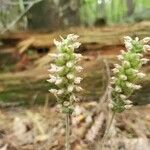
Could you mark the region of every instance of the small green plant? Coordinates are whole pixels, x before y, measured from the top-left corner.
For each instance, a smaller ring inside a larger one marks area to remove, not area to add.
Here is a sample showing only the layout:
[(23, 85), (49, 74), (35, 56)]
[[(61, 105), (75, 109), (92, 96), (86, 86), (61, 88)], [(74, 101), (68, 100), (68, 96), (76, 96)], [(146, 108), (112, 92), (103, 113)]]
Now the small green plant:
[(145, 52), (150, 49), (149, 45), (145, 45), (150, 39), (149, 37), (142, 39), (144, 40), (139, 41), (139, 38), (136, 37), (134, 41), (131, 37), (127, 36), (128, 37), (124, 37), (125, 46), (127, 50), (128, 51), (121, 51), (122, 54), (117, 56), (119, 57), (118, 58), (121, 62), (121, 64), (115, 64), (115, 68), (113, 70), (114, 75), (112, 78), (112, 98), (110, 101), (109, 106), (112, 110), (114, 112), (118, 112), (118, 113), (122, 112), (126, 109), (127, 109), (131, 108), (132, 104), (132, 101), (130, 100), (129, 99), (133, 92), (141, 88), (141, 85), (137, 85), (138, 80), (144, 77), (145, 75), (144, 73), (140, 72), (140, 70), (143, 64), (145, 64), (150, 60), (146, 58), (143, 58), (143, 54), (141, 53)]
[(58, 52), (57, 54), (51, 54), (49, 55), (55, 58), (55, 63), (53, 64), (51, 64), (51, 69), (49, 70), (50, 74), (50, 79), (47, 81), (49, 82), (53, 84), (54, 84), (55, 88), (48, 90), (53, 94), (54, 94), (60, 107), (62, 112), (66, 114), (66, 150), (70, 150), (69, 135), (70, 137), (70, 117), (73, 111), (74, 106), (73, 108), (75, 102), (77, 99), (75, 95), (75, 92), (78, 92), (82, 90), (82, 89), (79, 85), (82, 78), (77, 76), (78, 73), (83, 69), (82, 67), (78, 65), (78, 63), (81, 59), (82, 55), (80, 54), (75, 53), (74, 50), (80, 46), (80, 43), (78, 42), (77, 41), (78, 36), (73, 34), (69, 34), (65, 39), (61, 37), (61, 41), (56, 41), (54, 38), (54, 44), (56, 45)]
[(125, 39), (124, 40), (125, 46), (127, 50), (128, 51), (121, 51), (121, 55), (118, 55), (118, 58), (120, 62), (120, 64), (115, 64), (115, 68), (112, 70), (114, 74), (112, 78), (111, 79), (111, 97), (109, 100), (109, 107), (112, 111), (112, 116), (108, 125), (106, 128), (106, 130), (101, 143), (101, 149), (103, 149), (103, 145), (112, 123), (115, 115), (116, 113), (120, 113), (127, 109), (130, 109), (132, 106), (133, 105), (131, 100), (129, 100), (130, 96), (132, 95), (134, 91), (139, 89), (143, 86), (137, 84), (138, 81), (146, 75), (140, 71), (141, 67), (149, 61), (149, 59), (145, 58), (143, 58), (143, 53), (148, 51), (150, 50), (150, 46), (146, 44), (150, 41), (150, 37), (147, 37), (142, 40), (138, 40), (140, 39), (137, 37), (133, 40), (131, 37), (127, 36), (123, 38)]

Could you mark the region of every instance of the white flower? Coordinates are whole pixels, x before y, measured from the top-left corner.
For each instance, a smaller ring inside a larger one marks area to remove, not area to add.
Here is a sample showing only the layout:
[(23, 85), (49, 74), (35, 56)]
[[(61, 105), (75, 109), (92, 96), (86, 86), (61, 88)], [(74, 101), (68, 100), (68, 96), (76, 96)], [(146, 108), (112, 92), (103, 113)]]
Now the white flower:
[(70, 79), (74, 79), (75, 76), (73, 74), (69, 73), (68, 75), (67, 73), (67, 78)]
[(132, 104), (132, 101), (128, 100), (123, 101), (126, 102), (124, 103), (128, 105)]
[(138, 37), (137, 37), (135, 37), (135, 41), (137, 41), (138, 43), (139, 39)]
[(142, 88), (142, 86), (141, 85), (137, 85), (133, 84), (133, 89), (137, 90)]
[(74, 34), (70, 34), (67, 36), (67, 40), (76, 41), (79, 37), (79, 36)]
[(76, 77), (74, 81), (75, 84), (79, 84), (81, 82), (82, 78), (80, 77)]
[(146, 64), (149, 60), (150, 59), (144, 58), (141, 59), (142, 64)]
[(117, 56), (118, 60), (123, 60), (124, 57), (121, 55), (119, 55)]
[(80, 54), (75, 54), (76, 60), (79, 61), (80, 61), (83, 56)]
[(57, 72), (62, 72), (64, 68), (65, 67), (58, 67), (57, 65)]
[(63, 105), (67, 107), (71, 104), (70, 103), (69, 101), (64, 101)]
[(137, 74), (139, 71), (135, 69), (132, 69), (132, 72), (135, 74)]
[(57, 93), (58, 95), (62, 95), (64, 92), (64, 90), (62, 89), (58, 90)]
[(120, 98), (124, 100), (127, 98), (125, 95), (121, 94), (120, 93)]
[(73, 93), (70, 97), (70, 99), (75, 101), (76, 99), (75, 95)]
[(115, 68), (120, 69), (122, 67), (118, 64), (114, 64)]
[(92, 121), (92, 116), (90, 115), (88, 115), (85, 120), (85, 121), (87, 124), (92, 123), (93, 119)]
[(72, 92), (74, 88), (74, 86), (73, 85), (69, 85), (67, 89), (69, 91), (67, 92)]
[(76, 66), (75, 68), (77, 72), (81, 72), (83, 69), (84, 68), (80, 66)]
[(114, 72), (112, 73), (118, 73), (119, 71), (119, 69), (115, 68), (111, 70)]
[(130, 109), (133, 105), (125, 105), (124, 108), (126, 109)]
[(70, 61), (71, 62), (67, 62), (66, 66), (69, 68), (72, 68), (74, 65), (74, 63)]
[(78, 105), (77, 105), (74, 110), (74, 115), (77, 116), (81, 114), (82, 112), (81, 106), (80, 108)]
[(148, 45), (144, 45), (143, 48), (144, 52), (150, 51), (150, 46)]
[(68, 47), (74, 49), (80, 48), (78, 47), (82, 44), (78, 42), (76, 42), (74, 43), (69, 45)]
[(58, 85), (62, 83), (63, 79), (61, 78), (57, 78), (55, 84)]
[(55, 95), (56, 93), (57, 95), (57, 90), (55, 89), (50, 89), (49, 92)]
[(117, 78), (113, 77), (111, 77), (110, 83), (113, 84), (117, 81)]
[(124, 50), (121, 50), (121, 53), (122, 55), (126, 53)]
[(58, 47), (60, 47), (62, 44), (62, 42), (60, 42), (55, 39), (54, 40), (54, 44)]
[(111, 80), (114, 81), (116, 79), (113, 75), (113, 77), (111, 77)]
[(83, 90), (80, 86), (77, 86), (75, 87), (77, 92), (79, 92)]
[(150, 37), (146, 37), (141, 41), (144, 43), (148, 43), (150, 41)]
[(47, 70), (52, 73), (58, 72), (57, 71), (57, 66), (55, 64), (51, 64), (51, 69)]
[(132, 40), (133, 39), (129, 36), (125, 36), (124, 39), (124, 41), (131, 42)]
[(137, 56), (142, 57), (143, 57), (143, 54), (137, 53)]
[(141, 78), (145, 77), (145, 74), (143, 73), (137, 73), (137, 75), (140, 79)]
[(56, 81), (57, 78), (55, 76), (51, 75), (50, 74), (50, 79), (46, 80), (51, 83), (57, 82)]
[(131, 50), (133, 46), (132, 47), (132, 43), (128, 42), (125, 42), (125, 48), (126, 46), (127, 50)]

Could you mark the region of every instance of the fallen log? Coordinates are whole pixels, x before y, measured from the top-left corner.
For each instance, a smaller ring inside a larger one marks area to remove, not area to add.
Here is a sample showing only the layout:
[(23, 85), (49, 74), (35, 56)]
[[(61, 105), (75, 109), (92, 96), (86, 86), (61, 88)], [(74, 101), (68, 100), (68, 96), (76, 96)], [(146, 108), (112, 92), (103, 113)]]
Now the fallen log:
[(13, 43), (15, 45), (17, 45), (21, 52), (23, 52), (29, 48), (36, 48), (34, 49), (43, 48), (51, 48), (53, 45), (53, 39), (55, 38), (57, 39), (61, 33), (62, 37), (70, 33), (75, 33), (81, 36), (80, 41), (85, 47), (85, 49), (91, 49), (91, 45), (94, 49), (93, 45), (94, 46), (98, 49), (104, 46), (116, 45), (120, 45), (120, 42), (122, 45), (122, 39), (124, 35), (137, 36), (142, 37), (149, 36), (150, 32), (150, 22), (143, 22), (141, 23), (129, 25), (115, 26), (99, 28), (72, 28), (62, 31), (60, 31), (48, 34), (34, 33), (10, 33), (5, 35), (1, 35), (0, 37), (0, 41), (2, 41), (5, 45)]

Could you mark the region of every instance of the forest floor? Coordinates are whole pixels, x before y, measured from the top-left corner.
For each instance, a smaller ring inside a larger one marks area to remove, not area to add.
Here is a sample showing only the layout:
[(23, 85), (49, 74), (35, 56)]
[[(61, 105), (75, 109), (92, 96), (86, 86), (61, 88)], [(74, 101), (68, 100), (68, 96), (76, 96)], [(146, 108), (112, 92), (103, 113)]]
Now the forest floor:
[[(108, 76), (107, 65), (112, 69), (114, 63), (117, 62), (116, 56), (124, 47), (123, 42), (123, 36), (127, 35), (143, 37), (150, 35), (150, 22), (145, 22), (129, 26), (129, 25), (99, 28), (92, 28), (88, 29), (84, 28), (72, 28), (66, 31), (60, 31), (49, 34), (29, 33), (8, 33), (10, 34), (0, 36), (1, 45), (0, 48), (0, 127), (0, 150), (64, 150), (65, 131), (64, 126), (64, 116), (60, 114), (56, 105), (54, 97), (47, 92), (50, 87), (45, 81), (48, 77), (47, 70), (51, 61), (48, 55), (49, 52), (53, 53), (55, 50), (53, 43), (53, 38), (58, 38), (60, 34), (65, 35), (68, 33), (75, 33), (79, 34), (82, 45), (77, 51), (82, 53), (84, 57), (83, 61), (81, 63), (84, 68), (83, 76), (84, 78), (82, 85), (85, 90), (79, 97), (81, 100), (75, 107), (75, 111), (72, 117), (72, 129), (71, 140), (72, 150), (100, 150), (100, 141), (106, 128), (107, 119), (110, 115), (107, 108), (107, 101), (104, 99), (107, 88)], [(132, 96), (135, 106), (130, 110), (128, 110), (121, 114), (117, 114), (111, 128), (105, 147), (106, 150), (142, 150), (140, 149), (149, 150), (150, 144), (150, 91), (150, 65), (148, 64), (141, 69), (148, 75), (141, 82), (144, 88)], [(149, 58), (149, 54), (144, 55)]]

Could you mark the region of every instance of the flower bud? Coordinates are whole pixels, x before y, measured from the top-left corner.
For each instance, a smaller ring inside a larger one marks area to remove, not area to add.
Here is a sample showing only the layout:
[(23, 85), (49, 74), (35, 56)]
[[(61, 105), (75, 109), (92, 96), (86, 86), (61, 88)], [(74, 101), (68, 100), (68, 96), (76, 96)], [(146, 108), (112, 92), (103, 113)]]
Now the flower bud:
[(72, 62), (67, 62), (66, 66), (69, 68), (72, 68), (74, 65), (74, 63)]
[(125, 80), (127, 80), (127, 76), (122, 74), (121, 76), (120, 74), (120, 79)]
[(70, 79), (74, 79), (74, 75), (70, 73), (71, 74), (67, 74), (67, 78)]
[(130, 62), (128, 61), (123, 61), (124, 68), (125, 67), (127, 68), (130, 67)]

